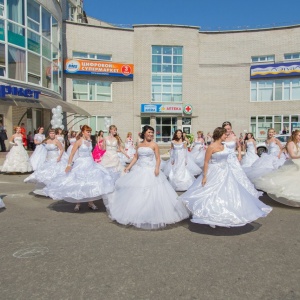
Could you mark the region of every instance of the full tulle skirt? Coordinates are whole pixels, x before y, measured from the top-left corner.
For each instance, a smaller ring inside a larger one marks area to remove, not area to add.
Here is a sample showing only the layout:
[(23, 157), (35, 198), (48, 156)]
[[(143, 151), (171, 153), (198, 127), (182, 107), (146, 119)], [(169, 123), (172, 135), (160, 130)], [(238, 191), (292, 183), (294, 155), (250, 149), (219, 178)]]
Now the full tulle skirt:
[(272, 155), (264, 153), (263, 153), (259, 159), (254, 162), (251, 166), (252, 167), (245, 167), (244, 170), (246, 174), (250, 181), (254, 183), (254, 180), (267, 174), (275, 170), (276, 170), (285, 163), (286, 159), (286, 158), (283, 154), (279, 159), (277, 155)]
[(45, 161), (47, 156), (47, 151), (44, 144), (39, 144), (41, 145), (37, 145), (34, 151), (30, 157), (30, 162), (34, 171), (38, 169)]
[(220, 165), (216, 164), (211, 164), (208, 169), (206, 185), (202, 186), (202, 175), (200, 175), (189, 189), (178, 198), (183, 201), (183, 202), (192, 214), (192, 222), (214, 226), (230, 227), (243, 226), (261, 217), (265, 217), (273, 209), (266, 205), (257, 198), (248, 192), (245, 188), (235, 177), (232, 171), (227, 164)]
[(1, 171), (6, 173), (15, 172), (25, 173), (30, 172), (33, 170), (27, 152), (24, 148), (22, 144), (16, 146), (12, 146), (9, 152), (7, 153), (6, 158), (3, 164)]
[(207, 151), (202, 148), (197, 147), (195, 146), (190, 153), (193, 158), (195, 163), (201, 168), (203, 168), (204, 164), (205, 156), (206, 152)]
[(116, 183), (115, 190), (112, 194), (108, 194), (104, 199), (110, 218), (123, 225), (132, 225), (136, 227), (149, 230), (162, 228), (169, 224), (173, 224), (189, 217), (187, 210), (181, 202), (177, 200), (177, 195), (172, 187), (163, 173), (155, 176), (153, 167), (148, 167), (135, 165), (130, 172), (118, 179)]
[(259, 159), (259, 157), (255, 152), (251, 151), (247, 151), (243, 157), (241, 163), (242, 168), (244, 168), (251, 167), (254, 162)]
[(299, 187), (300, 169), (300, 159), (291, 159), (286, 161), (284, 165), (278, 169), (264, 176), (258, 178), (254, 180), (254, 183), (257, 188), (264, 191), (268, 193), (271, 198), (276, 201), (289, 206), (300, 207), (300, 191)]
[(190, 173), (185, 164), (185, 160), (180, 160), (182, 161), (175, 161), (175, 163), (171, 166), (171, 170), (168, 178), (170, 183), (175, 190), (176, 191), (185, 191), (192, 185), (195, 180), (195, 177)]
[(57, 162), (57, 157), (55, 158), (49, 159), (44, 162), (38, 169), (34, 171), (31, 175), (24, 179), (24, 182), (27, 183), (27, 182), (39, 184), (41, 186), (43, 186), (49, 184), (53, 179), (62, 174), (64, 174), (68, 162), (67, 155), (63, 155), (63, 156), (59, 162)]
[[(66, 153), (68, 157), (70, 156), (74, 145), (72, 143), (67, 149)], [(74, 162), (78, 157), (78, 151), (76, 151), (74, 155), (73, 160)]]
[(122, 164), (118, 154), (116, 151), (106, 151), (102, 158), (101, 162), (100, 164), (106, 168), (110, 175), (113, 179), (114, 182), (123, 175), (124, 175), (124, 166), (122, 166)]
[[(197, 165), (192, 158), (188, 155), (187, 159), (187, 163), (186, 167), (190, 174), (191, 174), (194, 176), (195, 176), (199, 175), (202, 171), (202, 169), (198, 166)], [(166, 160), (168, 161), (161, 162), (161, 166), (160, 167), (161, 169), (168, 178), (170, 174), (172, 169), (171, 159)], [(189, 151), (188, 154), (190, 154)]]
[(258, 197), (262, 196), (263, 193), (256, 190), (254, 185), (253, 184), (248, 178), (245, 172), (237, 158), (235, 154), (228, 157), (228, 163), (233, 175), (238, 182), (253, 196), (258, 198)]
[(92, 156), (87, 157), (78, 157), (75, 161), (70, 172), (66, 173), (65, 172), (60, 174), (48, 184), (43, 190), (45, 195), (55, 200), (64, 200), (68, 202), (76, 203), (87, 202), (100, 199), (104, 194), (111, 193), (114, 189), (114, 183), (108, 171), (102, 166), (93, 160)]

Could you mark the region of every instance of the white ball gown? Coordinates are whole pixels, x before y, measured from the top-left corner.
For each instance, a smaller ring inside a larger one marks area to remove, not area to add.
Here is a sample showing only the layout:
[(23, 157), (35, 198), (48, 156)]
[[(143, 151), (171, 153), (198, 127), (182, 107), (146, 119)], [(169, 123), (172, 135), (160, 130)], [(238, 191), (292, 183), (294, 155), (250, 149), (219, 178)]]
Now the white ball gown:
[[(34, 171), (38, 169), (45, 161), (47, 152), (45, 151), (44, 146), (45, 145), (40, 144), (38, 145), (36, 145), (36, 147), (34, 151), (30, 157), (30, 162)], [(43, 134), (39, 134), (39, 133), (34, 135), (34, 140), (36, 140), (41, 143), (45, 138), (45, 135)]]
[(121, 163), (120, 158), (117, 151), (119, 147), (116, 138), (111, 141), (110, 140), (106, 138), (105, 140), (106, 144), (106, 151), (104, 154), (100, 163), (103, 166), (108, 170), (114, 181), (115, 181), (120, 177), (122, 173), (124, 168)]
[(32, 171), (32, 167), (29, 158), (28, 154), (23, 145), (22, 137), (15, 137), (14, 139), (14, 143), (18, 145), (13, 145), (10, 150), (7, 154), (1, 170), (1, 172), (9, 173), (12, 172), (18, 172), (23, 173), (30, 172)]
[(62, 143), (63, 150), (65, 150), (65, 141), (64, 136), (60, 135), (56, 135), (56, 138), (59, 142), (60, 140), (61, 145)]
[[(289, 159), (278, 169), (270, 173), (256, 179), (254, 179), (255, 186), (259, 189), (267, 192), (270, 197), (274, 200), (283, 204), (290, 206), (296, 207), (300, 207), (300, 191), (299, 186), (300, 180), (300, 159)], [(295, 144), (293, 150), (295, 155), (298, 156), (300, 155), (300, 143), (297, 148)]]
[(241, 164), (243, 168), (247, 167), (251, 167), (254, 162), (258, 159), (259, 159), (259, 157), (256, 153), (255, 148), (255, 146), (253, 142), (246, 142), (247, 147), (247, 151), (246, 152), (242, 159)]
[(253, 163), (251, 167), (247, 168), (244, 168), (246, 174), (251, 181), (252, 183), (256, 179), (269, 173), (277, 169), (282, 166), (285, 162), (286, 158), (284, 154), (281, 154), (280, 158), (278, 158), (279, 152), (280, 154), (280, 149), (278, 145), (274, 142), (270, 142), (272, 143), (267, 144), (268, 153), (263, 153), (260, 158)]
[(64, 173), (65, 169), (67, 165), (67, 161), (66, 156), (62, 156), (61, 160), (58, 163), (57, 160), (60, 154), (60, 151), (58, 147), (54, 144), (42, 144), (43, 148), (46, 153), (46, 159), (42, 165), (29, 176), (23, 180), (25, 181), (23, 182), (37, 183), (41, 185), (45, 185), (51, 182), (51, 180), (60, 174)]
[(190, 172), (187, 167), (187, 150), (188, 149), (184, 148), (184, 143), (176, 144), (172, 142), (173, 146), (172, 151), (172, 155), (170, 159), (171, 165), (171, 170), (168, 177), (170, 183), (175, 190), (176, 191), (186, 191), (192, 184), (195, 180), (195, 178)]
[(134, 147), (134, 143), (132, 138), (127, 138), (125, 142), (125, 150), (126, 154), (130, 157), (128, 160), (128, 158), (124, 156), (126, 160), (126, 163), (130, 163), (132, 160), (136, 152), (136, 149)]
[[(187, 151), (186, 154), (187, 156), (186, 161), (187, 159), (187, 163), (186, 167), (190, 173), (194, 176), (195, 176), (199, 175), (202, 171), (200, 167), (195, 163), (193, 158), (190, 152)], [(167, 159), (169, 160), (163, 162), (161, 165), (161, 169), (168, 178), (171, 171), (172, 168), (171, 159)], [(173, 149), (171, 149), (170, 151), (170, 155), (172, 158), (172, 153)], [(185, 143), (187, 142), (182, 142)]]
[[(66, 173), (67, 172), (62, 173), (57, 176), (50, 182), (47, 185), (43, 190), (43, 194), (55, 200), (63, 200), (74, 203), (88, 202), (100, 199), (104, 194), (111, 193), (114, 189), (114, 183), (108, 171), (102, 166), (94, 161), (91, 151), (92, 151), (92, 145), (91, 141), (83, 140), (81, 146), (77, 149), (78, 156), (73, 165), (70, 172)], [(37, 190), (36, 193), (41, 194), (41, 190)]]
[(189, 189), (179, 197), (190, 211), (193, 215), (191, 221), (195, 223), (204, 224), (215, 226), (229, 227), (242, 226), (255, 220), (261, 217), (264, 217), (273, 209), (266, 205), (253, 195), (247, 191), (241, 182), (235, 176), (227, 158), (232, 154), (224, 145), (224, 150), (214, 153), (213, 152), (208, 168), (206, 185), (202, 186), (202, 181), (203, 175), (200, 175)]
[(256, 190), (253, 184), (248, 178), (243, 169), (239, 161), (235, 152), (236, 146), (236, 141), (230, 141), (222, 143), (225, 145), (229, 152), (228, 159), (229, 168), (230, 168), (237, 181), (251, 194), (256, 197), (260, 197), (263, 193)]
[(190, 153), (192, 156), (196, 164), (201, 168), (203, 168), (204, 164), (206, 150), (205, 149), (205, 143), (201, 141), (202, 142), (196, 141), (195, 141), (191, 152)]
[[(66, 153), (68, 157), (69, 157), (72, 151), (74, 145), (77, 140), (76, 137), (74, 138), (70, 138), (69, 140), (70, 144), (68, 148), (67, 149)], [(77, 150), (73, 158), (73, 161), (75, 161), (78, 156), (78, 152)]]
[(112, 194), (108, 194), (104, 199), (110, 218), (124, 225), (132, 225), (136, 227), (149, 230), (162, 228), (169, 224), (173, 224), (189, 217), (189, 215), (183, 204), (177, 198), (177, 194), (172, 187), (163, 173), (160, 172), (158, 176), (154, 175), (156, 161), (154, 151), (148, 147), (139, 147), (137, 151), (138, 153), (138, 160), (132, 168), (130, 172), (119, 178), (116, 182), (115, 190)]

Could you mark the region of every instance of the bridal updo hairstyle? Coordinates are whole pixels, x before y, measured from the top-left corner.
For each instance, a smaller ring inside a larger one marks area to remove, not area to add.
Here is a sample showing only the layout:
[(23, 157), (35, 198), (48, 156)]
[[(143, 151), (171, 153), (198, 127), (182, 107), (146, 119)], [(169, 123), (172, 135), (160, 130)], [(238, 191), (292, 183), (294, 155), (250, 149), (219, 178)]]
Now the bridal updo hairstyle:
[(148, 131), (146, 130), (150, 130), (154, 132), (154, 128), (149, 125), (145, 125), (143, 128), (143, 129), (140, 135), (140, 138), (144, 140), (145, 138), (145, 133)]
[[(213, 140), (215, 141), (221, 138), (223, 134), (227, 133), (226, 132), (226, 129), (222, 127), (218, 127), (214, 130), (213, 135)], [(227, 124), (224, 126), (229, 125), (231, 124)]]

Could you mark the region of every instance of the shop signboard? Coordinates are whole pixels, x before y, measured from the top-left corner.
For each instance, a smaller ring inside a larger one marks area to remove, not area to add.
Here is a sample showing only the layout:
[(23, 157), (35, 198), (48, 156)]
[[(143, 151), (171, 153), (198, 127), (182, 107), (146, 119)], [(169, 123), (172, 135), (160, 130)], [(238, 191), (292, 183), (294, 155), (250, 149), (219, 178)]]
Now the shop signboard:
[(141, 113), (149, 113), (168, 114), (181, 114), (183, 113), (183, 109), (182, 104), (141, 104)]
[(67, 59), (65, 61), (64, 72), (68, 74), (77, 74), (90, 75), (113, 76), (117, 76), (122, 77), (133, 78), (134, 68), (134, 64), (129, 64), (117, 63), (109, 61), (90, 60), (86, 59)]

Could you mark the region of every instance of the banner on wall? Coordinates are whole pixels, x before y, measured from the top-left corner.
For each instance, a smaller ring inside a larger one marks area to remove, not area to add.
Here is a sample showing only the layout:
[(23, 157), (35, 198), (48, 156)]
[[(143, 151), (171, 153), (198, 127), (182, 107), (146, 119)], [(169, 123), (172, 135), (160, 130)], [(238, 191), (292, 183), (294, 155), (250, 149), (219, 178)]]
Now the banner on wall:
[(252, 65), (250, 69), (250, 77), (251, 79), (260, 78), (279, 77), (286, 76), (300, 76), (300, 63), (298, 62), (293, 62), (289, 63), (269, 64)]
[(124, 77), (133, 78), (134, 68), (134, 64), (127, 64), (102, 61), (97, 60), (77, 59), (66, 59), (64, 66), (64, 72), (70, 74), (98, 75), (109, 76), (117, 76)]
[(169, 114), (180, 113), (180, 115), (183, 111), (183, 109), (182, 104), (141, 104), (141, 113), (171, 113)]

